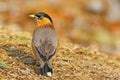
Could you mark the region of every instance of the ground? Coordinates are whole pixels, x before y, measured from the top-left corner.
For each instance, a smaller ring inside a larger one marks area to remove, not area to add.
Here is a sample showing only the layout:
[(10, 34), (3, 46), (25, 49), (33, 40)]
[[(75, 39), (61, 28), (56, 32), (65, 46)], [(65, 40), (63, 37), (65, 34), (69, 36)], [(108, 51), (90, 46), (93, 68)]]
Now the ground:
[(59, 46), (55, 55), (53, 58), (53, 76), (51, 77), (47, 77), (39, 75), (38, 76), (39, 70), (39, 65), (37, 66), (35, 66), (35, 62), (34, 55), (32, 51), (31, 44), (31, 36), (30, 34), (26, 32), (16, 31), (14, 30), (0, 29), (0, 80), (73, 80), (71, 79), (76, 80), (120, 80), (120, 62), (113, 56), (103, 53), (96, 49), (92, 49), (79, 46), (78, 44), (74, 44), (68, 41), (64, 42), (59, 41)]

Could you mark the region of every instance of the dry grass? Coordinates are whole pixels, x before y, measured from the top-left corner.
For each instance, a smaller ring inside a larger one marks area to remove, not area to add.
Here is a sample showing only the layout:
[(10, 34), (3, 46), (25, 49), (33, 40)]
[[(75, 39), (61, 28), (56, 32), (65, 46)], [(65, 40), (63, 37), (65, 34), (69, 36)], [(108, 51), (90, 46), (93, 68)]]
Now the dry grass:
[(9, 31), (5, 29), (1, 29), (3, 30), (0, 30), (0, 80), (42, 80), (73, 80), (71, 79), (78, 80), (120, 80), (120, 63), (113, 57), (102, 53), (97, 50), (89, 50), (91, 49), (81, 47), (77, 45), (73, 44), (69, 42), (60, 42), (57, 52), (53, 59), (53, 65), (54, 73), (52, 77), (47, 77), (38, 75), (37, 73), (39, 72), (39, 64), (38, 67), (33, 66), (35, 65), (35, 60), (32, 53), (33, 53), (31, 47), (31, 38), (29, 34), (27, 33), (23, 33), (16, 31), (11, 32), (13, 31), (7, 32)]

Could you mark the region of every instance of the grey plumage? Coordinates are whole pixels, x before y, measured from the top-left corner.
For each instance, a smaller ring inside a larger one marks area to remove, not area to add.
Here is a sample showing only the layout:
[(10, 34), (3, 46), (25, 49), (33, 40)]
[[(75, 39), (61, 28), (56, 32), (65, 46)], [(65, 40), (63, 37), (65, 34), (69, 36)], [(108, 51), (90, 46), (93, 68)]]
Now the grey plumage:
[(35, 49), (36, 53), (36, 54), (39, 59), (41, 66), (39, 67), (44, 68), (42, 67), (46, 68), (41, 70), (43, 70), (43, 75), (46, 75), (49, 70), (44, 70), (48, 68), (52, 69), (52, 59), (51, 58), (55, 53), (57, 46), (58, 42), (58, 38), (55, 30), (48, 27), (46, 28), (37, 28), (34, 32), (32, 41), (32, 45), (34, 46), (36, 50)]

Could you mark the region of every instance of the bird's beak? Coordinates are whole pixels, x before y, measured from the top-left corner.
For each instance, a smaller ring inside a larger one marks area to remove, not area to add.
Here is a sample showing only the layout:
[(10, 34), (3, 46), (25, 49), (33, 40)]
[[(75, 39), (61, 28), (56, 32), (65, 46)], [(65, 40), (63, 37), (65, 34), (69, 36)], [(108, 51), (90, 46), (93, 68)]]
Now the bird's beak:
[(29, 15), (29, 17), (33, 17), (34, 19), (35, 15), (31, 14), (33, 15)]

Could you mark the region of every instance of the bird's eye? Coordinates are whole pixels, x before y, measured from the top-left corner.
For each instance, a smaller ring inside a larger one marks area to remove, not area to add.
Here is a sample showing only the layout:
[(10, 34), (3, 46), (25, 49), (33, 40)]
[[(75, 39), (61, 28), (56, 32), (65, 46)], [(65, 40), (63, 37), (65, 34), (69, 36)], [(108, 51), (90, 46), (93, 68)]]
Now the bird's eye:
[(39, 16), (39, 19), (41, 19), (45, 16)]

